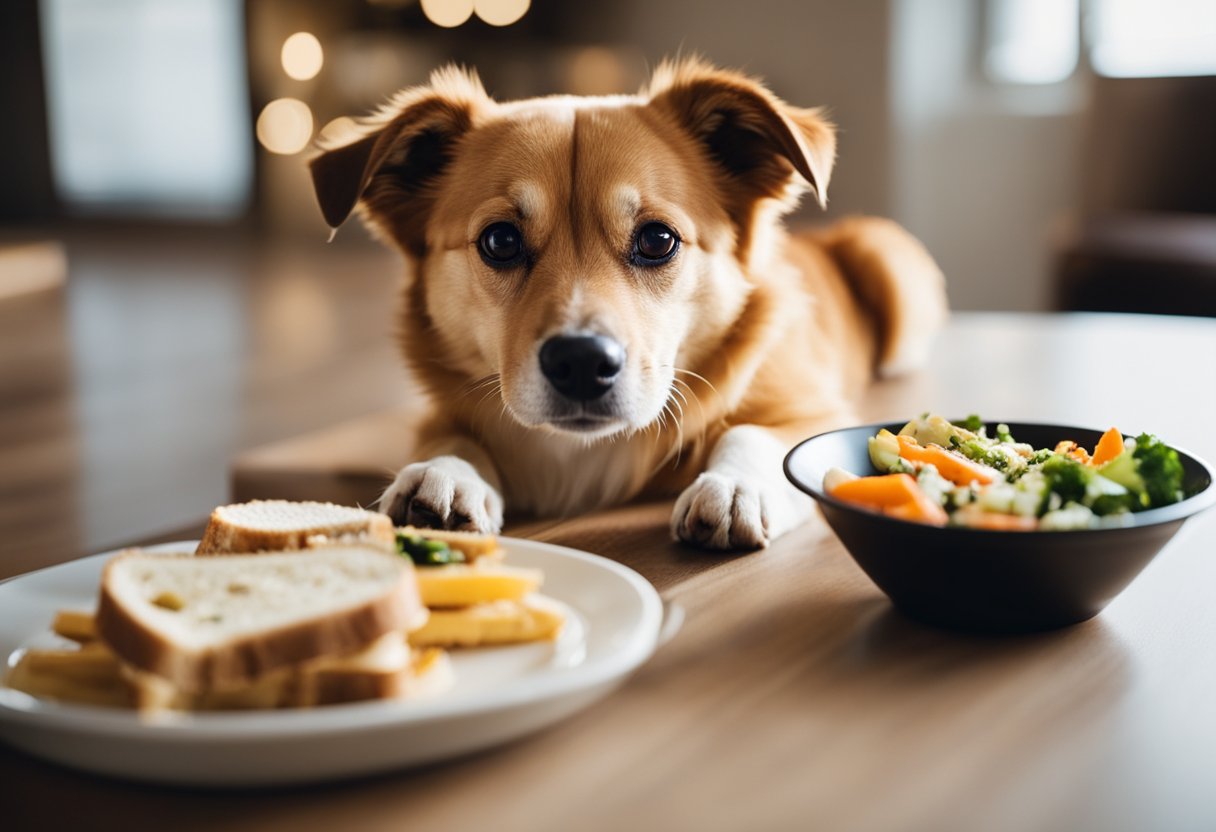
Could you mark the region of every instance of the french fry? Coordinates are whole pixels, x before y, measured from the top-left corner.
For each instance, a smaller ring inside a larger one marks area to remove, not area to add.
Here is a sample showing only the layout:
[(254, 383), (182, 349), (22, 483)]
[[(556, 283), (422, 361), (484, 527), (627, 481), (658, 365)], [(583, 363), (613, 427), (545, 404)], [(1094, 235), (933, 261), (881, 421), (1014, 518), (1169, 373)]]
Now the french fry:
[(424, 605), (431, 608), (465, 607), (475, 604), (501, 600), (518, 600), (539, 588), (543, 580), (543, 573), (539, 570), (494, 565), (486, 567), (480, 561), (473, 566), (458, 564), (418, 567), (415, 572), (420, 595)]
[(470, 647), (509, 644), (556, 639), (566, 619), (563, 611), (551, 600), (542, 596), (532, 595), (520, 601), (495, 601), (457, 609), (432, 610), (426, 624), (408, 634), (409, 643), (416, 647)]
[(93, 614), (85, 612), (72, 610), (61, 610), (56, 613), (52, 626), (53, 632), (64, 638), (81, 643), (94, 641), (97, 637)]

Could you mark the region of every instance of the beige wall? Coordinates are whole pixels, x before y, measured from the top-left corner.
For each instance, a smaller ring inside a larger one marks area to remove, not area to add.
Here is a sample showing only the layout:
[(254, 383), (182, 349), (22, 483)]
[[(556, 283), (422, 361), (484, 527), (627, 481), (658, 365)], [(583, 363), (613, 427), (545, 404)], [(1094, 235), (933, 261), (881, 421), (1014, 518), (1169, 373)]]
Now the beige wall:
[[(888, 0), (730, 0), (721, 3), (702, 0), (627, 0), (610, 5), (616, 10), (604, 24), (621, 41), (637, 47), (653, 63), (670, 54), (698, 52), (715, 62), (763, 77), (778, 95), (799, 106), (827, 105), (840, 130), (839, 156), (829, 193), (829, 217), (859, 212), (889, 213), (892, 206), (892, 110), (889, 57), (890, 15)], [(798, 215), (804, 221), (821, 221), (820, 210), (807, 206)]]

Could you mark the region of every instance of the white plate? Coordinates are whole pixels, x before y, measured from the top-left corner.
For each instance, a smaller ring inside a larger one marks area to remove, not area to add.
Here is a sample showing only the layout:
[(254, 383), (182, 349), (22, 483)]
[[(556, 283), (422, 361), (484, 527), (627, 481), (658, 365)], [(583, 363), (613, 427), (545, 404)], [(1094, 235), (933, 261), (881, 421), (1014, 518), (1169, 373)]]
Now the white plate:
[[(54, 703), (0, 685), (0, 739), (38, 756), (74, 767), (120, 777), (201, 786), (260, 786), (355, 776), (443, 759), (509, 741), (559, 721), (605, 696), (651, 656), (658, 642), (664, 607), (654, 588), (636, 572), (610, 560), (573, 549), (518, 539), (502, 538), (509, 564), (545, 570), (544, 593), (567, 606), (568, 623), (557, 642), (452, 652), (457, 682), (449, 693), (429, 701), (361, 703), (291, 711), (163, 715), (152, 721), (123, 710)], [(93, 609), (101, 571), (111, 552), (20, 576), (0, 584), (0, 659), (24, 647), (55, 644), (49, 628), (56, 609)], [(155, 546), (152, 551), (193, 551), (194, 542)]]

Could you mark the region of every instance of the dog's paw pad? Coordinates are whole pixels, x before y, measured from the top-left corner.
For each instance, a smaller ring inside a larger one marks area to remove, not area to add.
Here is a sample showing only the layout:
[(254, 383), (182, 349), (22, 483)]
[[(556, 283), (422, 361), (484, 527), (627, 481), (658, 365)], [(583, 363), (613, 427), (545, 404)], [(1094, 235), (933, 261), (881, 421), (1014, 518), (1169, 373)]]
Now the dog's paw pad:
[(749, 482), (712, 472), (705, 472), (678, 498), (673, 514), (671, 527), (674, 538), (703, 548), (722, 550), (752, 550), (766, 547), (770, 541), (768, 514), (764, 492)]
[(382, 496), (379, 503), (380, 510), (390, 516), (396, 524), (440, 529), (495, 533), (501, 529), (503, 506), (501, 497), (493, 487), (486, 483), (469, 463), (456, 457), (446, 456), (405, 466)]

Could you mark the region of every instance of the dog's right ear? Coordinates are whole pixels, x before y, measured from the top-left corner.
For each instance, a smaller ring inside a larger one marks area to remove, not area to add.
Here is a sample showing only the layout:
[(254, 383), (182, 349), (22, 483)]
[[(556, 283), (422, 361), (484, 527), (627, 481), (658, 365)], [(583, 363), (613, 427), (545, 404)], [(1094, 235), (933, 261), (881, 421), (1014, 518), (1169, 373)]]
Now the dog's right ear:
[(427, 86), (404, 90), (360, 128), (366, 134), (349, 144), (328, 148), (309, 162), (314, 188), (324, 219), (334, 229), (342, 224), (362, 199), (372, 221), (414, 253), (420, 253), (424, 244), (422, 220), (433, 198), (428, 187), (447, 167), (458, 139), (471, 128), (480, 109), (493, 104), (475, 74), (451, 66), (434, 72)]

